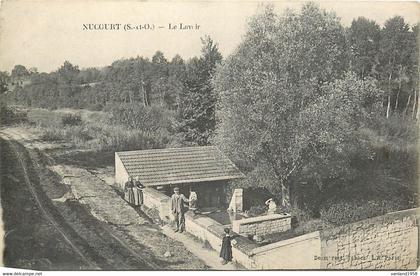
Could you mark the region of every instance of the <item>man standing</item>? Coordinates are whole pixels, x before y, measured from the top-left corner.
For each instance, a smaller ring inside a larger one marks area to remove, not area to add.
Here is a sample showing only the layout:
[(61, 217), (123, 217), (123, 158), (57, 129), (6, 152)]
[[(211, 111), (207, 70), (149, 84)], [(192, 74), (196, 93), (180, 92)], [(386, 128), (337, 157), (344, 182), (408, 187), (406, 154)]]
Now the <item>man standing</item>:
[(189, 200), (182, 194), (180, 194), (179, 189), (177, 186), (175, 189), (174, 187), (174, 193), (171, 198), (171, 208), (173, 215), (174, 213), (174, 217), (176, 224), (176, 228), (175, 232), (179, 232), (182, 233), (185, 229), (185, 215), (184, 217), (185, 211), (185, 204), (189, 202)]

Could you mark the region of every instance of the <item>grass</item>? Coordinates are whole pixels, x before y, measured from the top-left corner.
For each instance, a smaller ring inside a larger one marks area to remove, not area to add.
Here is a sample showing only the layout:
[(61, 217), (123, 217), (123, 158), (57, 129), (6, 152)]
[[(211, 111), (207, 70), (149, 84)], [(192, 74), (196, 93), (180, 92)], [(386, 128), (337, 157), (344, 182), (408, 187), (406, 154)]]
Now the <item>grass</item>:
[(74, 147), (81, 149), (87, 149), (100, 152), (121, 151), (140, 149), (163, 148), (169, 141), (170, 134), (163, 129), (159, 129), (152, 131), (147, 131), (139, 129), (130, 129), (124, 126), (112, 123), (109, 114), (97, 111), (77, 110), (59, 110), (51, 111), (43, 109), (33, 109), (28, 112), (28, 121), (42, 132), (41, 138), (46, 141), (63, 141), (72, 143)]

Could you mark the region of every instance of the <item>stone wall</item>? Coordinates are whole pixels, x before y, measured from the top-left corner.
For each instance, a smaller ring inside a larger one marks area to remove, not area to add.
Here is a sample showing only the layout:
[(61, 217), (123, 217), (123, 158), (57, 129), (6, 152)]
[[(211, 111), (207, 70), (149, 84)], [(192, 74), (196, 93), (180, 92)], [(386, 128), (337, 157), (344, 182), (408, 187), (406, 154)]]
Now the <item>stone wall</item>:
[[(392, 213), (346, 225), (314, 232), (263, 246), (259, 246), (242, 236), (236, 237), (237, 243), (232, 249), (234, 259), (248, 269), (329, 269), (404, 270), (402, 269), (413, 270), (418, 267), (419, 231), (417, 223), (420, 209), (413, 209)], [(220, 251), (224, 226), (209, 217), (188, 212), (186, 216), (186, 230), (198, 238), (209, 243), (214, 250)], [(290, 215), (285, 215), (276, 214), (267, 216), (238, 220), (233, 223), (233, 231), (237, 233), (253, 233), (258, 234), (269, 233), (273, 227), (277, 227), (277, 231), (290, 229)], [(156, 209), (163, 220), (171, 219), (170, 208), (170, 198), (152, 188), (144, 188), (144, 203), (146, 207)], [(264, 232), (257, 232), (264, 227)]]
[(270, 244), (253, 249), (251, 253), (254, 265), (253, 269), (321, 269), (321, 261), (313, 257), (321, 255), (321, 246), (320, 235), (318, 231), (307, 234)]
[(419, 209), (412, 209), (398, 212), (392, 213), (331, 229), (322, 231), (321, 242), (322, 253), (320, 257), (323, 269), (387, 269), (391, 270), (402, 269), (416, 269), (418, 265), (417, 261), (418, 255), (418, 238), (419, 234), (418, 229), (417, 220), (419, 216)]
[(291, 229), (291, 217), (289, 214), (285, 215), (281, 214), (272, 214), (270, 215), (260, 216), (233, 221), (232, 225), (232, 229), (234, 232), (244, 236), (251, 235), (264, 235), (274, 233), (284, 232)]
[[(207, 241), (210, 245), (216, 252), (220, 252), (223, 236), (225, 235), (224, 230), (224, 226), (216, 221), (208, 217), (194, 215), (189, 212), (186, 215), (186, 231), (191, 234), (203, 241)], [(239, 237), (241, 238), (235, 238), (239, 244), (232, 246), (232, 252), (234, 260), (242, 265), (247, 269), (251, 269), (255, 267), (254, 260), (250, 256), (250, 250), (247, 250), (246, 247), (247, 239)]]
[(217, 251), (220, 251), (223, 235), (223, 226), (219, 223), (212, 219), (208, 217), (201, 216), (199, 217), (195, 216), (188, 212), (185, 217), (186, 221), (186, 231), (203, 241), (207, 241), (211, 246), (211, 247)]
[[(248, 269), (292, 269), (297, 268), (316, 269), (320, 269), (320, 262), (314, 260), (313, 255), (320, 255), (321, 248), (320, 243), (319, 233), (317, 232), (263, 246), (259, 246), (245, 238), (240, 236), (236, 238), (237, 244), (233, 245), (232, 250), (234, 260), (243, 266)], [(187, 212), (186, 219), (186, 231), (203, 241), (207, 241), (213, 249), (219, 252), (221, 248), (222, 239), (224, 235), (223, 230), (224, 226), (209, 217), (193, 215)]]
[(171, 201), (170, 197), (167, 196), (161, 193), (153, 188), (148, 187), (143, 189), (143, 196), (144, 204), (147, 208), (151, 209), (155, 209), (159, 212), (159, 216), (162, 220), (166, 221), (171, 219), (171, 212), (170, 207)]
[[(318, 231), (263, 246), (258, 246), (250, 242), (245, 238), (240, 236), (235, 239), (239, 242), (232, 248), (234, 260), (241, 264), (248, 269), (372, 269), (391, 270), (408, 269), (413, 270), (417, 268), (418, 248), (418, 231), (417, 220), (419, 216), (419, 209), (397, 212), (326, 230)], [(223, 235), (223, 225), (207, 217), (186, 216), (186, 230), (202, 240), (206, 240), (216, 251), (220, 250), (221, 242)]]

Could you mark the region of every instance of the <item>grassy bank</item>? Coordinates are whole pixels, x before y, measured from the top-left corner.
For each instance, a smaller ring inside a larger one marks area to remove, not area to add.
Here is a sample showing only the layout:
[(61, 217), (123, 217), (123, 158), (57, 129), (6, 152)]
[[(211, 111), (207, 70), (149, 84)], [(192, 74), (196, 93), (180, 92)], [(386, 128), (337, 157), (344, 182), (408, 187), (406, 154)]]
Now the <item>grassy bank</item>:
[(32, 127), (36, 128), (42, 132), (41, 138), (46, 141), (63, 141), (71, 143), (75, 147), (79, 149), (87, 149), (101, 152), (130, 150), (139, 149), (162, 148), (169, 142), (169, 132), (165, 129), (161, 128), (157, 128), (153, 130), (147, 129), (133, 129), (117, 123), (112, 120), (112, 116), (109, 113), (84, 110), (74, 110), (66, 109), (53, 111), (42, 109), (30, 109), (27, 114), (28, 120)]

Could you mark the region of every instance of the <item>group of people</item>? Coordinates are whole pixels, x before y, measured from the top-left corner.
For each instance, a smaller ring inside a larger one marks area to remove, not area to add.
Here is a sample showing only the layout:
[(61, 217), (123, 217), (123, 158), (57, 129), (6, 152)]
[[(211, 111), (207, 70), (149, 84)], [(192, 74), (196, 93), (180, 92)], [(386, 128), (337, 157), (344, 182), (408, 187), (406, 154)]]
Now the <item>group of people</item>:
[[(171, 197), (171, 209), (176, 226), (175, 232), (181, 233), (185, 231), (185, 213), (188, 209), (195, 213), (197, 209), (197, 204), (198, 198), (195, 191), (190, 191), (190, 195), (188, 199), (181, 193), (179, 187), (174, 187), (174, 193)], [(130, 177), (124, 186), (125, 200), (135, 207), (143, 204), (143, 194), (142, 189), (144, 188), (137, 176), (134, 180)], [(231, 232), (229, 228), (224, 229), (225, 234), (222, 241), (220, 256), (223, 260), (222, 264), (226, 264), (232, 260), (232, 244), (236, 244), (235, 237)], [(268, 206), (268, 214), (275, 214), (277, 207), (275, 201), (271, 198), (264, 203)]]
[(143, 204), (143, 194), (142, 190), (144, 187), (139, 180), (137, 176), (133, 181), (133, 178), (129, 177), (128, 181), (125, 183), (124, 188), (124, 199), (130, 204), (134, 206), (139, 206)]
[[(188, 204), (188, 208), (194, 212), (197, 210), (197, 194), (193, 191), (190, 192), (190, 197), (187, 199), (184, 195), (180, 193), (180, 190), (177, 186), (174, 190), (174, 193), (171, 198), (171, 208), (174, 218), (176, 225), (175, 232), (179, 232), (182, 233), (185, 229), (185, 213), (187, 209), (187, 202)], [(221, 249), (219, 256), (223, 259), (222, 264), (224, 265), (231, 261), (232, 261), (232, 244), (237, 243), (234, 239), (235, 236), (231, 234), (230, 228), (224, 228), (225, 236), (223, 237)]]

